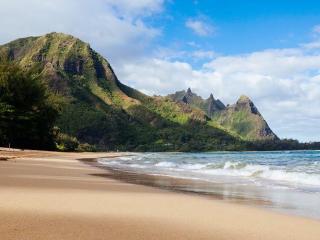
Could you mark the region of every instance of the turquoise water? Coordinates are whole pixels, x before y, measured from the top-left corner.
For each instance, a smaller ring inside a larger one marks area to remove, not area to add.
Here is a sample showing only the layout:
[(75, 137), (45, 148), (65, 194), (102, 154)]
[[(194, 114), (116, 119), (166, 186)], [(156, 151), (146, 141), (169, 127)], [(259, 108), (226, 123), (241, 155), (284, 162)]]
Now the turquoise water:
[(223, 152), (201, 153), (139, 153), (128, 156), (124, 156), (113, 159), (100, 159), (100, 163), (117, 170), (154, 175), (159, 175), (189, 180), (184, 186), (172, 186), (183, 190), (208, 194), (219, 195), (226, 199), (246, 199), (252, 202), (266, 203), (263, 206), (291, 213), (320, 219), (320, 151), (274, 151), (272, 152)]

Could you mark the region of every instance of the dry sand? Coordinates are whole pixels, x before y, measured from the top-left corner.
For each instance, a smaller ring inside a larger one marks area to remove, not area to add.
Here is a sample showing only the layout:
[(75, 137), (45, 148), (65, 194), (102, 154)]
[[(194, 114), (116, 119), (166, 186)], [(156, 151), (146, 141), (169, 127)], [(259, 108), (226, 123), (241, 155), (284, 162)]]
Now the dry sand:
[(284, 215), (261, 209), (204, 198), (204, 197), (172, 192), (149, 187), (131, 184), (99, 176), (107, 170), (91, 167), (76, 159), (92, 158), (117, 155), (119, 153), (63, 153), (32, 151), (9, 151), (0, 148), (0, 240), (15, 239), (21, 240), (52, 239), (123, 239), (130, 240), (175, 239), (211, 239), (240, 239), (249, 240), (253, 239), (292, 240), (320, 240), (320, 221)]

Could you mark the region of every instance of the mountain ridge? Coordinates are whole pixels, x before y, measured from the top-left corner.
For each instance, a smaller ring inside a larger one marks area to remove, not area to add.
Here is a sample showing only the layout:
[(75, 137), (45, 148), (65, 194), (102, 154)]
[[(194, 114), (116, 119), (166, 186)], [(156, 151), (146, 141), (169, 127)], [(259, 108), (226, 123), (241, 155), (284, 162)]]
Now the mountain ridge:
[(186, 91), (178, 91), (173, 94), (169, 94), (167, 97), (179, 103), (179, 101), (200, 109), (205, 112), (208, 117), (212, 119), (215, 123), (247, 140), (275, 140), (280, 139), (273, 132), (255, 105), (249, 97), (245, 95), (241, 95), (235, 104), (225, 106), (219, 99), (215, 99), (212, 93), (210, 95), (208, 99), (204, 99), (196, 94), (192, 92), (190, 88)]
[(230, 150), (244, 148), (245, 142), (224, 130), (213, 126), (208, 123), (208, 118), (202, 110), (185, 104), (176, 102), (164, 97), (150, 97), (120, 82), (108, 61), (92, 49), (90, 45), (72, 36), (61, 33), (50, 33), (43, 36), (22, 38), (0, 46), (0, 60), (9, 62), (17, 65), (22, 69), (41, 79), (47, 84), (49, 91), (59, 94), (64, 102), (61, 114), (56, 124), (62, 132), (77, 138), (81, 142), (92, 144), (103, 150), (168, 151)]

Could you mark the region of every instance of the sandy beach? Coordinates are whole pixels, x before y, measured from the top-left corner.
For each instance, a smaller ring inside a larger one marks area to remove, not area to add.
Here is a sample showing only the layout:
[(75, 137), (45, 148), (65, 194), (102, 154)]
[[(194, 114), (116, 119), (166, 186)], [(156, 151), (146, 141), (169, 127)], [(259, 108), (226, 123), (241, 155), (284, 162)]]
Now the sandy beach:
[(48, 239), (147, 239), (212, 239), (265, 239), (290, 240), (301, 239), (316, 240), (320, 239), (320, 221), (276, 213), (259, 208), (230, 203), (220, 200), (209, 199), (199, 196), (173, 192), (145, 186), (132, 184), (106, 177), (107, 170), (90, 166), (81, 160), (103, 157), (117, 156), (122, 153), (65, 153), (34, 151), (12, 151), (2, 148), (0, 152), (0, 214), (1, 218), (0, 231), (0, 240), (15, 239), (23, 240)]

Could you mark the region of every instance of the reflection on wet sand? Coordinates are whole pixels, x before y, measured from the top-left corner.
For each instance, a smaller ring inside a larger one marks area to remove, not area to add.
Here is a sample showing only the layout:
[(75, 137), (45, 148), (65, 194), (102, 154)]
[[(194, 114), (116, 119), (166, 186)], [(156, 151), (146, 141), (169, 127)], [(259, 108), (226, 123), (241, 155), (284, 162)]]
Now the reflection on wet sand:
[(130, 171), (126, 171), (113, 168), (92, 161), (86, 163), (108, 170), (105, 174), (95, 174), (95, 176), (107, 177), (129, 183), (161, 188), (162, 189), (185, 193), (201, 195), (207, 197), (221, 200), (225, 200), (230, 202), (244, 204), (254, 205), (262, 207), (274, 208), (274, 202), (263, 199), (263, 192), (256, 188), (248, 186), (244, 187), (243, 186), (209, 182), (197, 179), (192, 180), (183, 178), (178, 178), (167, 176), (151, 174), (138, 173)]

